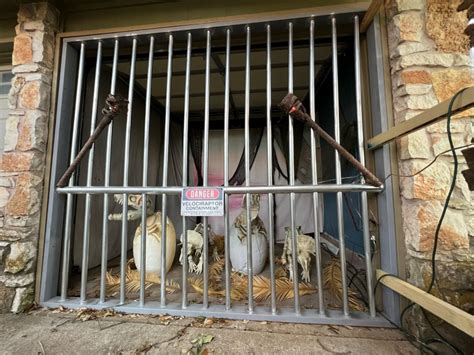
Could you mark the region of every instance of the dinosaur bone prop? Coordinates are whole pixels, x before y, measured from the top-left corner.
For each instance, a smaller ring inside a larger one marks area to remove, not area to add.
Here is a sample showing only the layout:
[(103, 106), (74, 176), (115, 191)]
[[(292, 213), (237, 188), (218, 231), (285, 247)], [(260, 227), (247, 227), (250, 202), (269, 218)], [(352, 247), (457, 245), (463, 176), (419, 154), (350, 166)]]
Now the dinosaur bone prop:
[[(193, 230), (187, 230), (187, 250), (188, 270), (193, 273), (202, 274), (203, 260), (204, 232), (204, 227), (202, 223), (198, 223)], [(208, 225), (209, 244), (213, 247), (212, 257), (214, 261), (219, 261), (220, 259), (217, 246), (216, 241), (217, 236), (213, 232), (210, 225)], [(183, 265), (184, 259), (183, 249), (182, 247), (179, 260), (182, 266)], [(181, 236), (181, 243), (183, 243), (183, 233)]]
[[(301, 265), (302, 269), (302, 280), (306, 282), (310, 282), (310, 274), (311, 254), (314, 255), (316, 254), (316, 246), (314, 238), (304, 234), (301, 230), (301, 226), (296, 229), (297, 247), (297, 262)], [(285, 241), (281, 261), (283, 265), (288, 265), (290, 280), (293, 280), (293, 274), (291, 232), (291, 228), (287, 227), (285, 229)]]
[(302, 103), (297, 96), (289, 92), (283, 99), (279, 105), (280, 109), (286, 114), (290, 115), (294, 119), (302, 122), (309, 126), (316, 133), (322, 138), (331, 146), (339, 152), (339, 154), (347, 160), (364, 176), (368, 183), (374, 186), (379, 187), (383, 186), (382, 182), (371, 172), (363, 165), (348, 151), (343, 147), (332, 137), (317, 124), (307, 113)]
[[(250, 207), (251, 223), (250, 227), (252, 242), (252, 260), (253, 274), (256, 275), (262, 272), (265, 266), (268, 250), (267, 233), (263, 222), (258, 215), (260, 207), (260, 194), (251, 194), (251, 209)], [(242, 202), (242, 208), (240, 213), (236, 218), (230, 229), (230, 257), (233, 269), (236, 271), (246, 274), (248, 269), (247, 262), (247, 229), (246, 206), (246, 195), (244, 195)]]
[(103, 117), (97, 126), (94, 131), (85, 143), (75, 158), (58, 182), (56, 187), (65, 187), (74, 172), (74, 171), (86, 154), (91, 148), (101, 133), (121, 111), (121, 107), (126, 107), (129, 101), (119, 95), (115, 95), (109, 94), (106, 100), (106, 106), (102, 110)]
[[(161, 212), (154, 212), (151, 208), (151, 201), (147, 196), (146, 242), (146, 273), (160, 275), (161, 271), (161, 249), (162, 217)], [(172, 221), (167, 217), (166, 230), (166, 271), (169, 271), (174, 260), (176, 249), (176, 233)], [(127, 215), (127, 220), (135, 220), (140, 218), (143, 200), (141, 195), (137, 194), (128, 195), (127, 203), (133, 210), (129, 211)], [(139, 271), (141, 268), (141, 240), (142, 226), (140, 223), (135, 232), (133, 242), (133, 255), (136, 267)], [(122, 213), (108, 215), (108, 220), (122, 220)], [(114, 198), (116, 202), (122, 205), (124, 202), (121, 194), (115, 194)]]

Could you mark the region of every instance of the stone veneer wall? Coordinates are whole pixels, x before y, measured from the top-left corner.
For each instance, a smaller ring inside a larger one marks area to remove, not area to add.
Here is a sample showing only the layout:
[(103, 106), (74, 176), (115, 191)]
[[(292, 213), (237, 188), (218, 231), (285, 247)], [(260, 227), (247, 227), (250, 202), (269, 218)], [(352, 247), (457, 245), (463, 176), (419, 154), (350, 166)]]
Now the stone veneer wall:
[[(467, 23), (466, 13), (457, 13), (456, 8), (460, 1), (434, 0), (388, 0), (386, 8), (395, 123), (402, 122), (447, 99), (460, 89), (474, 84), (468, 54), (469, 40), (463, 33)], [(453, 169), (453, 159), (449, 151), (439, 157), (434, 165), (415, 177), (400, 178), (403, 229), (407, 255), (406, 264), (407, 278), (409, 282), (423, 289), (429, 286), (431, 275), (430, 261), (435, 231), (451, 181)], [(463, 176), (459, 173), (453, 195), (440, 233), (437, 257), (437, 285), (433, 292), (447, 301), (470, 312), (474, 311), (474, 194), (470, 192)], [(405, 175), (412, 174), (426, 165), (438, 154), (449, 149), (445, 120), (398, 140), (399, 173)], [(455, 147), (468, 144), (473, 137), (474, 109), (459, 114), (451, 123), (452, 135)], [(465, 170), (467, 166), (460, 150), (457, 150), (460, 163), (459, 171)], [(422, 325), (417, 330), (423, 333)]]
[(12, 58), (13, 72), (12, 86), (9, 95), (10, 114), (6, 125), (5, 148), (0, 158), (0, 311), (20, 312), (33, 303), (40, 215), (45, 163), (45, 153), (49, 113), (55, 39), (59, 16), (57, 10), (47, 3), (20, 5)]

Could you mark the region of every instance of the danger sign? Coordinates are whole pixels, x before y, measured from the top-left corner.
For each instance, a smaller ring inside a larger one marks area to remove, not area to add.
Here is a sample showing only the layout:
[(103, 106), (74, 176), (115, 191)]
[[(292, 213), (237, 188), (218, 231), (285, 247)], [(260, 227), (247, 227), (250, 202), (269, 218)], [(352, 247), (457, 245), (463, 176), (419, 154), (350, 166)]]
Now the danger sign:
[(190, 187), (188, 188), (183, 188), (183, 191), (181, 201), (181, 216), (224, 216), (224, 193), (222, 188), (216, 187)]

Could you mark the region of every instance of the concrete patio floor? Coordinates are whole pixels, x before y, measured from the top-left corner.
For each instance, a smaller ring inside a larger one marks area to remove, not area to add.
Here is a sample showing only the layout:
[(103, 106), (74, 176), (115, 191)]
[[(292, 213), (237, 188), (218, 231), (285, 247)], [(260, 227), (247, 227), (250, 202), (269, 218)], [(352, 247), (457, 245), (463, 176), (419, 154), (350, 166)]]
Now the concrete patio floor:
[[(204, 350), (204, 353), (227, 354), (270, 354), (274, 353), (313, 354), (418, 354), (419, 352), (398, 329), (296, 324), (265, 322), (239, 321), (199, 318), (183, 318), (164, 316), (124, 315), (101, 311), (100, 312), (59, 310), (38, 310), (25, 314), (0, 314), (0, 354), (185, 354), (190, 351), (195, 354), (197, 350)], [(201, 347), (194, 341), (199, 339), (209, 342)]]

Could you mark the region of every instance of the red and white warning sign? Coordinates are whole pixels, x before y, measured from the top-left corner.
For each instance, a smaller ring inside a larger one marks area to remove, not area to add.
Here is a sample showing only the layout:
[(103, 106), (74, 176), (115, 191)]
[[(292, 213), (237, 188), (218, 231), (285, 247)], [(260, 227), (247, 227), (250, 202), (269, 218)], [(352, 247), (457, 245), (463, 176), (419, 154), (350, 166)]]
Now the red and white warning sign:
[(190, 187), (188, 188), (183, 188), (181, 203), (181, 216), (224, 216), (224, 193), (222, 188), (218, 187)]

